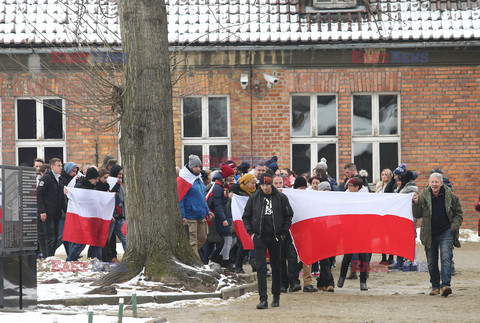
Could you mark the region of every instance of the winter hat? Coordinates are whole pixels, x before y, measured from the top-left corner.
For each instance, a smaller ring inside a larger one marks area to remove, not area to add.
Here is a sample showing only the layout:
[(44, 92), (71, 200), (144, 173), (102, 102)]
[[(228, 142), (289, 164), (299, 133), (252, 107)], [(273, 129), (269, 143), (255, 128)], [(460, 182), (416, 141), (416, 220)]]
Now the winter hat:
[(325, 181), (324, 181), (320, 183), (318, 187), (318, 191), (320, 191), (331, 190), (331, 186), (329, 182)]
[(235, 162), (231, 160), (228, 160), (225, 164), (232, 168), (232, 169), (234, 168), (238, 168)]
[(398, 174), (398, 179), (404, 184), (408, 183), (409, 181), (413, 180), (414, 174), (413, 176), (413, 172), (409, 171), (406, 171), (406, 172), (399, 175)]
[(325, 158), (321, 158), (321, 161), (315, 166), (318, 167), (322, 168), (326, 171), (328, 167), (327, 166), (327, 160)]
[(402, 174), (406, 172), (407, 166), (405, 163), (402, 163), (400, 167), (399, 165), (393, 172), (393, 173), (398, 175)]
[(242, 162), (237, 168), (239, 171), (243, 173), (247, 173), (249, 168), (250, 168), (250, 164), (246, 162)]
[(227, 177), (235, 175), (235, 173), (233, 169), (227, 165), (222, 165), (221, 168), (221, 173), (223, 178), (227, 178)]
[(265, 163), (265, 167), (266, 166), (271, 169), (274, 173), (278, 170), (278, 163), (277, 165), (278, 158), (277, 156), (273, 156), (272, 158)]
[(249, 182), (253, 179), (255, 179), (255, 176), (252, 174), (249, 173), (244, 175), (238, 180), (239, 185), (240, 184), (245, 184)]
[(99, 177), (99, 173), (97, 169), (94, 167), (89, 167), (86, 173), (86, 178), (87, 180), (94, 179)]
[(63, 168), (66, 174), (69, 175), (71, 171), (75, 168), (79, 168), (75, 163), (71, 162), (66, 162), (63, 166)]
[(198, 166), (202, 166), (202, 163), (200, 159), (197, 155), (193, 155), (193, 154), (189, 156), (188, 168), (192, 169), (194, 167)]
[(259, 179), (259, 183), (260, 185), (265, 184), (272, 184), (272, 176), (266, 173), (264, 173), (260, 175)]
[(307, 187), (307, 183), (306, 179), (302, 176), (300, 176), (295, 179), (293, 187), (295, 189), (302, 187)]

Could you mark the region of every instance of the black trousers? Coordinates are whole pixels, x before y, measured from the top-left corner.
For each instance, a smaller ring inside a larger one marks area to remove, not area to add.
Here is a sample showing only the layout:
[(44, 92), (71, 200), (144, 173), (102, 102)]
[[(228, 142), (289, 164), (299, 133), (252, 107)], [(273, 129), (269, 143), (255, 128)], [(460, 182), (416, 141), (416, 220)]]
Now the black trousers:
[(276, 239), (273, 235), (269, 236), (262, 235), (260, 238), (255, 235), (253, 239), (255, 254), (255, 258), (257, 266), (257, 279), (259, 296), (261, 301), (268, 300), (267, 291), (267, 264), (266, 259), (267, 249), (268, 249), (272, 274), (272, 294), (279, 297), (280, 293), (281, 276), (280, 259), (281, 239)]
[(327, 258), (320, 261), (320, 275), (317, 280), (317, 287), (323, 287), (334, 286), (334, 281), (333, 276), (331, 272), (331, 262), (330, 258)]
[[(366, 283), (369, 269), (369, 263), (370, 255), (367, 253), (359, 253), (359, 261), (352, 262), (352, 270), (356, 271), (360, 271), (360, 283)], [(349, 265), (352, 260), (353, 254), (345, 254), (342, 261), (340, 275), (342, 277), (346, 277), (348, 270)]]
[(42, 222), (39, 214), (37, 218), (38, 242), (40, 251), (42, 254), (43, 258), (48, 258), (46, 257), (54, 256), (58, 239), (59, 227), (59, 219), (54, 219), (47, 217), (46, 221)]
[(281, 260), (280, 264), (281, 270), (281, 286), (287, 288), (292, 286), (296, 284), (300, 284), (299, 275), (299, 267), (297, 258), (297, 254), (295, 249), (290, 235), (287, 235), (281, 244)]

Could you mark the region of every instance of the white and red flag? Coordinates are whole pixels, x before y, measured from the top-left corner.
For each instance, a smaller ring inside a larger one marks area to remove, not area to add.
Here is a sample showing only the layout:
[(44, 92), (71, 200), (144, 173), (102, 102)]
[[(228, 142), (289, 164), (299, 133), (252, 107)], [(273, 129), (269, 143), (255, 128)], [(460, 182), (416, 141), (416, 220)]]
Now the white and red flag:
[(305, 191), (284, 189), (283, 193), (288, 196), (294, 214), (290, 231), (300, 259), (307, 264), (336, 255), (356, 253), (378, 253), (398, 255), (413, 260), (415, 251), (415, 234), (412, 211), (412, 194), (374, 194), (362, 193)]
[(253, 242), (250, 236), (246, 230), (242, 218), (245, 207), (249, 197), (245, 196), (242, 196), (234, 194), (232, 200), (231, 206), (232, 216), (233, 222), (235, 226), (235, 231), (241, 242), (244, 250), (253, 250), (254, 248)]
[(63, 235), (63, 240), (81, 244), (104, 247), (107, 241), (110, 223), (112, 218), (115, 205), (115, 193), (76, 188), (68, 188), (67, 195), (69, 199)]
[(192, 186), (194, 182), (197, 178), (201, 178), (201, 175), (195, 175), (190, 172), (186, 167), (184, 167), (180, 170), (178, 178), (177, 179), (177, 186), (179, 198), (179, 201), (181, 201), (188, 191)]

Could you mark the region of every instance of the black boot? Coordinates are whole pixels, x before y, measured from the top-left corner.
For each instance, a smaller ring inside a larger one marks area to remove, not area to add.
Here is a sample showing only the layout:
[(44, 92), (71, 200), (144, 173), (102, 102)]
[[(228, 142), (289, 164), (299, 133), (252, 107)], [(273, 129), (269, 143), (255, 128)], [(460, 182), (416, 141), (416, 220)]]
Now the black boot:
[(221, 263), (221, 267), (226, 269), (227, 270), (231, 272), (235, 272), (235, 267), (231, 264), (230, 260), (224, 260), (222, 259)]
[(279, 307), (279, 300), (280, 296), (278, 295), (275, 296), (274, 294), (273, 299), (273, 300), (271, 304), (272, 307)]
[(266, 309), (268, 308), (268, 304), (267, 300), (263, 300), (257, 305), (257, 309)]

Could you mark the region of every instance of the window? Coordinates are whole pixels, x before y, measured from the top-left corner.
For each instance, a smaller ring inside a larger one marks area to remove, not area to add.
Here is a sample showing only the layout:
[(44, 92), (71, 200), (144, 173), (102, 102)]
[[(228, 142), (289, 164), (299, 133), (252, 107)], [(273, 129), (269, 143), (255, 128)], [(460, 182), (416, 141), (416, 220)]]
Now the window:
[(291, 143), (292, 169), (298, 174), (310, 172), (322, 158), (326, 159), (330, 176), (337, 178), (337, 145), (338, 141), (337, 132), (337, 96), (332, 94), (320, 95), (291, 95)]
[(46, 162), (55, 157), (65, 161), (66, 146), (65, 141), (65, 129), (64, 106), (63, 100), (58, 98), (41, 98), (36, 100), (28, 98), (18, 98), (16, 101), (16, 149), (17, 165), (24, 165), (33, 166), (33, 160), (38, 157), (43, 158)]
[(343, 8), (352, 8), (357, 6), (357, 0), (313, 0), (313, 7), (316, 8), (324, 9)]
[(396, 94), (359, 94), (352, 97), (352, 108), (353, 112), (352, 125), (352, 146), (354, 162), (358, 170), (365, 169), (369, 174), (368, 179), (370, 183), (375, 183), (380, 180), (380, 171), (385, 168), (393, 169), (397, 167), (399, 163), (400, 149), (400, 120), (399, 115), (400, 107), (399, 96)]
[(210, 96), (208, 97), (185, 97), (182, 101), (182, 159), (185, 165), (188, 161), (188, 155), (195, 154), (202, 158), (203, 166), (218, 170), (222, 161), (226, 161), (230, 155), (230, 121), (229, 102), (228, 97), (222, 96)]

